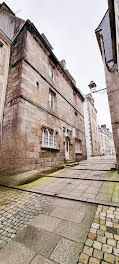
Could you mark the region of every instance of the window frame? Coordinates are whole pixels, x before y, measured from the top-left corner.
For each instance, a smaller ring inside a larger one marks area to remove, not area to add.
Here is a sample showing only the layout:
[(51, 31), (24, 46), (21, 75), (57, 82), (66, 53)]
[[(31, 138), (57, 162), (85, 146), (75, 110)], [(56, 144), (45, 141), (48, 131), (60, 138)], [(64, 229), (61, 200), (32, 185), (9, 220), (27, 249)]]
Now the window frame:
[[(56, 132), (55, 130), (50, 128), (44, 128), (46, 127), (42, 128), (42, 145), (41, 147), (56, 149), (57, 148), (56, 139)], [(47, 135), (45, 138), (45, 134), (47, 131)]]
[(0, 67), (2, 64), (2, 59), (3, 57), (2, 54), (3, 56), (2, 51), (4, 45), (0, 40)]
[(55, 95), (56, 95), (50, 88), (49, 90), (49, 104), (51, 109), (54, 109), (55, 103)]
[(81, 154), (82, 153), (81, 148), (81, 140), (80, 139), (76, 139), (75, 144), (75, 153), (77, 154)]
[(54, 68), (52, 64), (50, 62), (49, 64), (49, 75), (54, 81)]

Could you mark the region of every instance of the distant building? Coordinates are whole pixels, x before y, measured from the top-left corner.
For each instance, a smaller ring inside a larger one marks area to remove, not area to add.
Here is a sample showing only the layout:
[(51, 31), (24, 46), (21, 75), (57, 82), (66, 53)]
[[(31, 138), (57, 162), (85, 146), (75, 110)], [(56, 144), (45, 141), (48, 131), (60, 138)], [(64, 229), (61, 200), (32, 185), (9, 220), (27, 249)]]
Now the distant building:
[(98, 126), (97, 115), (97, 111), (95, 107), (94, 106), (94, 100), (91, 93), (86, 95), (84, 105), (84, 117), (85, 127), (86, 143), (87, 153), (87, 157), (95, 156), (99, 156), (100, 154), (100, 144), (99, 135)]
[(104, 64), (106, 82), (107, 90), (108, 97), (110, 110), (112, 126), (114, 140), (117, 163), (118, 173), (119, 171), (119, 0), (108, 0), (108, 9), (101, 22), (96, 30), (96, 33), (97, 39), (101, 53)]
[(111, 154), (111, 156), (115, 155), (115, 150), (113, 136), (111, 132), (110, 132), (108, 128), (106, 128), (106, 125), (101, 125), (101, 127), (99, 127), (99, 131), (100, 143), (100, 155), (103, 156), (101, 155), (108, 156), (106, 155), (110, 156)]
[[(0, 56), (4, 58), (1, 62), (0, 70), (0, 74), (2, 89), (0, 114), (1, 116), (1, 127), (0, 136), (1, 140), (0, 157), (0, 171), (14, 172), (53, 167), (62, 164), (69, 159), (77, 161), (86, 158), (85, 134), (84, 125), (84, 120), (83, 105), (84, 97), (81, 92), (76, 86), (75, 80), (66, 68), (65, 60), (59, 62), (54, 53), (51, 45), (44, 34), (41, 35), (35, 27), (29, 20), (25, 21), (16, 17), (15, 15), (5, 3), (0, 5), (0, 28), (4, 35), (0, 35), (5, 40), (0, 40)], [(10, 53), (10, 64), (9, 61), (9, 51)]]

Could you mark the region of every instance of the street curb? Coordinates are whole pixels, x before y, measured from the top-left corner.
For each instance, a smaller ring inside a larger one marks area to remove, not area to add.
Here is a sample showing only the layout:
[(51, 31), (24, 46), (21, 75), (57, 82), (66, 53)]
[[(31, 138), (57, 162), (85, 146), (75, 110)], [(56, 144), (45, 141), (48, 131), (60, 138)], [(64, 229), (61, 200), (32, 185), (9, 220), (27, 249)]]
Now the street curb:
[(24, 189), (19, 187), (14, 186), (0, 185), (1, 187), (5, 187), (18, 190), (24, 191), (37, 194), (44, 195), (52, 197), (65, 199), (72, 200), (76, 201), (89, 203), (99, 205), (108, 206), (119, 207), (119, 204), (115, 204), (117, 203), (114, 204), (113, 202), (106, 202), (98, 201), (91, 199), (86, 198), (82, 198), (74, 196), (58, 194), (55, 194), (51, 192), (43, 192), (43, 191), (41, 192), (37, 190), (28, 189)]

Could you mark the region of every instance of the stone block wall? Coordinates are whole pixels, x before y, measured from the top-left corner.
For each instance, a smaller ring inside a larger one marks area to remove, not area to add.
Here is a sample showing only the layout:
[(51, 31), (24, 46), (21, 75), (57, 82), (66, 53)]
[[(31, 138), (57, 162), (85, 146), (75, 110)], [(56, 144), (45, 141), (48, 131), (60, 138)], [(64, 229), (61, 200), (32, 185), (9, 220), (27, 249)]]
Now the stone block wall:
[[(58, 65), (54, 65), (54, 79), (51, 78), (48, 73), (48, 66), (51, 59), (46, 49), (38, 38), (34, 33), (24, 29), (18, 36), (12, 46), (11, 53), (10, 69), (9, 76), (5, 110), (4, 114), (3, 131), (2, 147), (0, 159), (0, 169), (12, 171), (16, 172), (37, 169), (53, 167), (65, 163), (65, 147), (66, 137), (69, 138), (70, 159), (79, 160), (86, 157), (85, 136), (84, 131), (83, 102), (79, 94), (76, 95), (76, 104), (73, 100), (73, 89), (71, 84)], [(43, 127), (48, 127), (57, 131), (56, 137), (57, 147), (53, 149), (42, 148), (42, 131)], [(51, 109), (49, 102), (49, 88), (55, 93), (54, 109)], [(75, 154), (75, 145), (76, 139), (81, 140), (81, 146), (82, 154)], [(77, 125), (75, 118), (75, 112), (77, 112)]]
[(112, 71), (114, 72), (108, 71), (108, 70), (105, 65), (105, 72), (107, 88), (107, 92), (108, 96), (109, 104), (111, 119), (113, 135), (115, 147), (116, 156), (117, 160), (118, 168), (118, 173), (119, 171), (119, 76), (117, 71)]

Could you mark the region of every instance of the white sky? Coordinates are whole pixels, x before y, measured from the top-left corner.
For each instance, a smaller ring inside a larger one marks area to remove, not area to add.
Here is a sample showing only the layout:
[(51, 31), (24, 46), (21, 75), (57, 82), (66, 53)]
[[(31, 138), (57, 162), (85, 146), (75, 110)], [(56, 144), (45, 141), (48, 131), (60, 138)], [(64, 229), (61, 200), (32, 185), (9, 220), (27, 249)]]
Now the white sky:
[[(77, 83), (77, 87), (79, 87), (82, 91), (85, 94), (90, 92), (88, 85), (90, 82), (92, 80), (96, 82), (98, 88), (105, 88), (105, 80), (103, 63), (95, 35), (95, 29), (99, 24), (105, 13), (107, 9), (107, 0), (84, 0), (86, 1), (78, 0), (25, 0), (5, 0), (6, 4), (16, 13), (17, 11), (22, 10), (16, 14), (25, 20), (28, 19), (35, 24), (40, 33), (44, 32), (54, 49), (54, 53), (59, 60), (65, 59), (67, 64), (67, 68), (75, 79)], [(94, 95), (95, 101), (95, 105), (98, 111), (98, 121), (99, 125), (103, 124), (107, 124), (108, 127), (111, 128), (110, 116), (108, 104), (107, 95), (98, 93)]]

